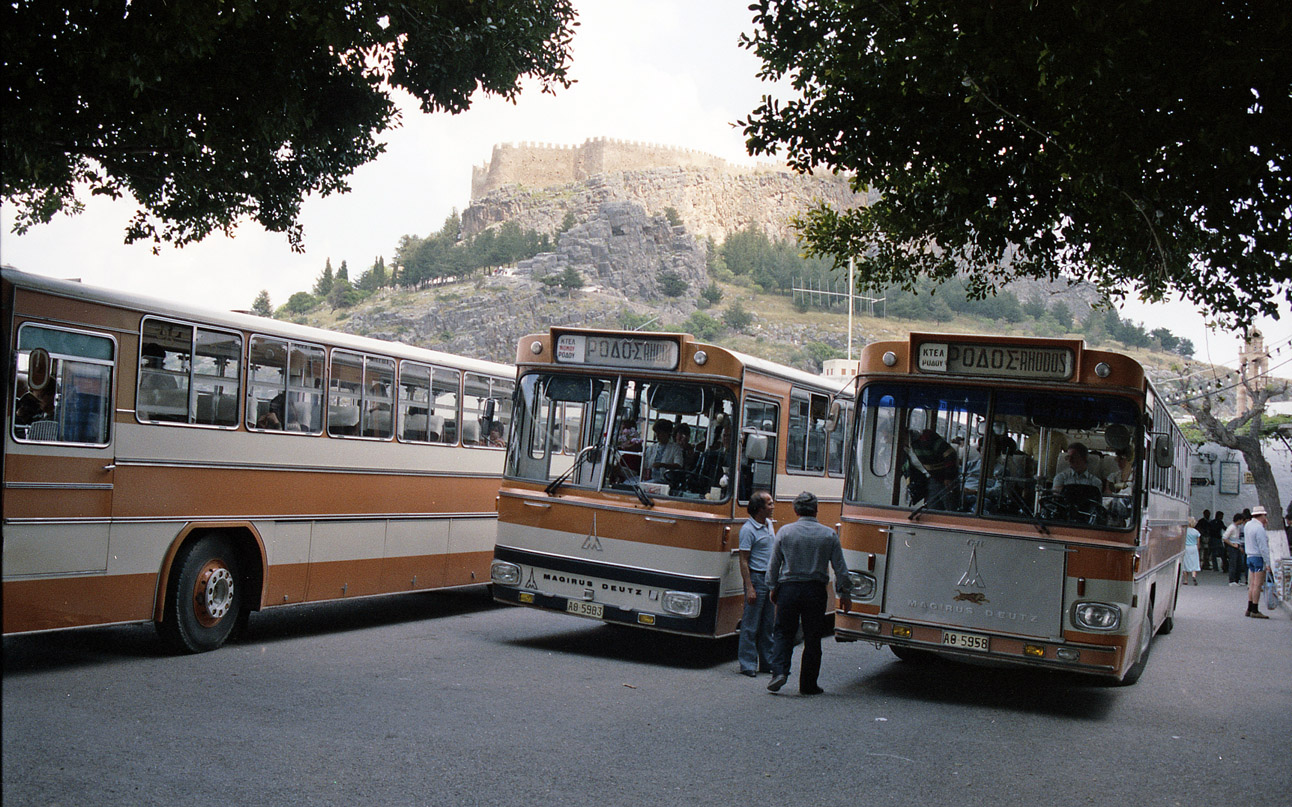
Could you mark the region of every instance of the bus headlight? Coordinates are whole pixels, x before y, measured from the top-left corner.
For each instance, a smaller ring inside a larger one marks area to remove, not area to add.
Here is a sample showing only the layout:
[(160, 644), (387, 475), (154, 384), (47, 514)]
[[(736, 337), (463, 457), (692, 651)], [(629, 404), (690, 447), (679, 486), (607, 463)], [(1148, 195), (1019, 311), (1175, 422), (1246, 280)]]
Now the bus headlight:
[(494, 560), (491, 565), (491, 578), (492, 582), (502, 585), (513, 586), (519, 585), (520, 581), (521, 573), (520, 567), (509, 562)]
[(1079, 627), (1090, 630), (1105, 631), (1115, 630), (1119, 627), (1121, 619), (1121, 609), (1115, 605), (1093, 602), (1080, 602), (1075, 605), (1073, 613), (1075, 624)]
[(701, 600), (700, 595), (694, 593), (673, 591), (665, 591), (662, 597), (661, 602), (664, 611), (682, 617), (692, 618), (699, 615), (701, 607)]
[(877, 584), (876, 580), (873, 576), (854, 571), (850, 571), (849, 576), (851, 584), (850, 598), (854, 600), (867, 600), (872, 598), (876, 591)]

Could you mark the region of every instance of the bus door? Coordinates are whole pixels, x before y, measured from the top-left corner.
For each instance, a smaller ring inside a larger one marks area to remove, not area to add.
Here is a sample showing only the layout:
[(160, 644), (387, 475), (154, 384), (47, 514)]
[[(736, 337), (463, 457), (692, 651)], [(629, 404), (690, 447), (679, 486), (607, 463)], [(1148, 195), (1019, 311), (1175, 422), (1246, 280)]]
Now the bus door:
[[(12, 367), (12, 415), (6, 441), (3, 563), (5, 579), (5, 630), (22, 623), (22, 631), (79, 625), (75, 597), (50, 596), (50, 588), (43, 588), (41, 611), (52, 624), (32, 624), (21, 590), (34, 580), (24, 581), (23, 576), (107, 572), (115, 464), (112, 436), (115, 340), (107, 335), (24, 322), (18, 329)], [(85, 581), (74, 584), (84, 592)]]

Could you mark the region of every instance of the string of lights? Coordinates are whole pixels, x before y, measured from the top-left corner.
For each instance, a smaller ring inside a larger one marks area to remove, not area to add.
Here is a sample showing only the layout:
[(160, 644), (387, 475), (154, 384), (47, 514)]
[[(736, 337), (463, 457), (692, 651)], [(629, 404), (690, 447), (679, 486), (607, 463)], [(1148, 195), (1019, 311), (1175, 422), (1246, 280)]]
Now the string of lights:
[[(1170, 400), (1166, 402), (1168, 406), (1173, 406), (1202, 399), (1214, 394), (1236, 388), (1244, 383), (1244, 378), (1242, 372), (1246, 366), (1239, 370), (1233, 370), (1216, 377), (1215, 388), (1212, 389), (1210, 384), (1200, 386), (1201, 391), (1195, 395), (1187, 395), (1194, 389), (1194, 385), (1186, 382), (1184, 386), (1185, 397)], [(1292, 362), (1292, 354), (1290, 356), (1277, 364), (1270, 367), (1264, 372), (1246, 379), (1248, 383), (1272, 376), (1272, 371)], [(1232, 377), (1237, 377), (1236, 381), (1226, 383)], [(1267, 351), (1264, 355), (1268, 359), (1271, 354)], [(1278, 355), (1279, 351), (1275, 349), (1274, 354)]]

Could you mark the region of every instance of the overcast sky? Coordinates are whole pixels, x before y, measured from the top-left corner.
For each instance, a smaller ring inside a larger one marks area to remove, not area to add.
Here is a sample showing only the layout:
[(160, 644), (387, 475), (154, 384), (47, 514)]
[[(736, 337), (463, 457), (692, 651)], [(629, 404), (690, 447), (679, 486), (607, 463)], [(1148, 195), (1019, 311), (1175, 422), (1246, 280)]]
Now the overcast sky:
[[(379, 255), (390, 259), (402, 234), (425, 235), (437, 230), (453, 209), (463, 210), (469, 202), (471, 167), (488, 162), (494, 143), (536, 142), (574, 145), (599, 136), (699, 149), (734, 162), (750, 162), (739, 129), (731, 124), (749, 114), (768, 88), (756, 79), (759, 62), (736, 42), (749, 25), (748, 0), (575, 0), (580, 24), (574, 40), (572, 74), (578, 83), (554, 96), (529, 91), (515, 104), (479, 97), (466, 114), (427, 116), (407, 107), (402, 127), (387, 135), (387, 153), (354, 173), (349, 194), (307, 200), (302, 208), (306, 252), (292, 253), (284, 237), (244, 223), (231, 239), (219, 235), (183, 249), (165, 248), (155, 257), (147, 245), (125, 246), (122, 236), (134, 209), (131, 203), (88, 198), (82, 216), (60, 218), (23, 236), (12, 235), (13, 211), (6, 205), (0, 218), (0, 261), (26, 271), (221, 308), (248, 308), (262, 288), (278, 306), (293, 292), (310, 288), (328, 258), (335, 267), (345, 260), (354, 279)], [(1125, 307), (1122, 316), (1193, 339), (1198, 359), (1234, 365), (1238, 341), (1232, 333), (1208, 331), (1198, 310), (1183, 304), (1149, 307), (1133, 304)], [(1292, 317), (1261, 324), (1270, 344), (1283, 344), (1292, 333)]]

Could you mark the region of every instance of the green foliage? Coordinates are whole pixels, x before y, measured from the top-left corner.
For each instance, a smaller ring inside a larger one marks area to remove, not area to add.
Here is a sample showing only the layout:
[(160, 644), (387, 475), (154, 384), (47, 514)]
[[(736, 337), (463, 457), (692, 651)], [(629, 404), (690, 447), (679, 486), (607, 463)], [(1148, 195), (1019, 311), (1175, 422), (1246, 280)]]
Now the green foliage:
[(348, 268), (346, 260), (342, 260), (340, 266), (335, 275), (335, 280), (340, 281), (345, 280), (348, 284), (349, 282)]
[(761, 79), (791, 81), (796, 92), (789, 102), (768, 98), (742, 122), (751, 154), (777, 154), (798, 170), (852, 172), (854, 189), (873, 193), (872, 204), (842, 211), (818, 205), (799, 221), (809, 252), (841, 262), (854, 255), (868, 288), (913, 287), (918, 277), (946, 280), (967, 271), (969, 295), (980, 298), (1020, 277), (1084, 276), (1114, 300), (1130, 292), (1158, 301), (1173, 291), (1231, 324), (1274, 312), (1292, 296), (1292, 185), (1286, 177), (1292, 154), (1291, 121), (1292, 6), (1287, 3), (1169, 2), (966, 3), (950, 0), (897, 4), (826, 0), (768, 0), (754, 5), (753, 32), (741, 39), (762, 61)]
[(723, 294), (715, 281), (711, 281), (709, 285), (699, 293), (699, 299), (704, 301), (709, 306), (715, 305), (722, 300)]
[(550, 250), (550, 237), (532, 230), (523, 230), (515, 220), (504, 222), (499, 228), (486, 230), (467, 242), (460, 242), (461, 224), (456, 209), (446, 220), (438, 233), (425, 238), (409, 235), (402, 236), (396, 249), (395, 262), (403, 268), (396, 281), (400, 286), (416, 288), (435, 280), (464, 277), (485, 268), (512, 264)]
[(571, 291), (579, 289), (585, 285), (582, 275), (572, 266), (567, 266), (560, 278), (560, 285), (564, 288)]
[(273, 309), (268, 291), (262, 289), (255, 298), (251, 307), (252, 313), (264, 317), (273, 317)]
[(573, 211), (567, 210), (562, 221), (559, 232), (562, 233), (566, 232), (572, 228), (577, 224), (577, 219)]
[[(791, 294), (796, 283), (814, 287), (829, 287), (835, 280), (833, 263), (821, 258), (805, 258), (800, 252), (798, 245), (792, 242), (771, 239), (758, 227), (751, 225), (743, 230), (729, 234), (720, 251), (723, 264), (734, 276), (748, 280), (750, 286), (774, 293)], [(825, 298), (824, 308), (837, 308), (837, 298)]]
[(408, 91), (426, 112), (466, 110), (477, 91), (514, 101), (525, 79), (536, 80), (542, 92), (565, 86), (576, 13), (568, 0), (538, 3), (519, 0), (477, 0), (468, 4), (418, 0), (395, 4), (365, 0), (285, 0), (275, 3), (8, 3), (0, 13), (0, 52), (4, 53), (3, 199), (16, 207), (17, 232), (80, 208), (84, 195), (132, 196), (141, 206), (125, 232), (127, 241), (191, 243), (249, 217), (271, 232), (284, 232), (293, 248), (302, 249), (299, 209), (306, 195), (346, 192), (348, 175), (383, 152), (380, 135), (398, 122), (396, 91)]
[(1049, 308), (1049, 314), (1063, 330), (1068, 331), (1072, 329), (1074, 322), (1071, 311), (1065, 302), (1059, 301)]
[(730, 304), (723, 314), (722, 319), (723, 323), (730, 329), (737, 332), (745, 332), (753, 322), (753, 315), (745, 309), (741, 301), (737, 299)]
[(838, 358), (843, 355), (841, 351), (823, 342), (817, 341), (813, 341), (804, 346), (804, 350), (814, 363), (817, 370), (821, 368), (826, 360)]
[(362, 274), (355, 283), (355, 287), (366, 292), (372, 292), (386, 285), (389, 281), (383, 257), (378, 256), (371, 267)]
[(361, 300), (361, 296), (347, 280), (338, 278), (333, 284), (326, 298), (328, 304), (333, 310), (350, 308)]
[(664, 214), (670, 225), (674, 227), (681, 226), (683, 222), (679, 213), (673, 206), (666, 206), (664, 209)]
[(722, 331), (722, 323), (715, 318), (701, 311), (697, 311), (692, 314), (682, 326), (684, 331), (691, 334), (698, 340), (709, 342), (715, 341)]
[(1022, 311), (1026, 316), (1036, 320), (1040, 320), (1046, 316), (1047, 310), (1044, 302), (1040, 297), (1030, 299), (1030, 300), (1022, 304)]
[(316, 281), (313, 288), (314, 295), (320, 297), (325, 297), (331, 292), (335, 278), (329, 257), (325, 263), (325, 268)]
[(619, 312), (618, 323), (620, 329), (627, 330), (659, 331), (660, 327), (658, 316), (650, 314), (640, 314), (624, 309)]
[(320, 302), (319, 298), (307, 292), (300, 291), (291, 295), (288, 300), (279, 310), (279, 315), (290, 314), (303, 314), (315, 308)]
[(675, 272), (669, 271), (665, 271), (660, 273), (658, 281), (660, 293), (668, 297), (679, 297), (685, 293), (689, 287), (687, 281)]

